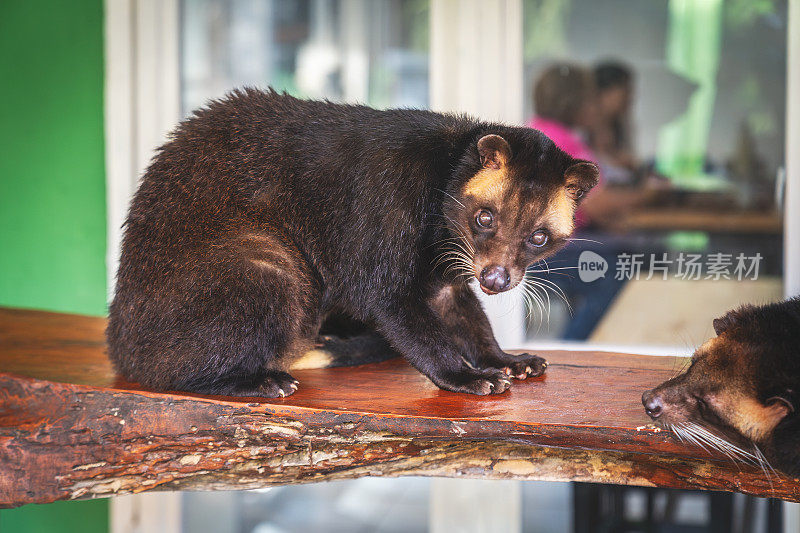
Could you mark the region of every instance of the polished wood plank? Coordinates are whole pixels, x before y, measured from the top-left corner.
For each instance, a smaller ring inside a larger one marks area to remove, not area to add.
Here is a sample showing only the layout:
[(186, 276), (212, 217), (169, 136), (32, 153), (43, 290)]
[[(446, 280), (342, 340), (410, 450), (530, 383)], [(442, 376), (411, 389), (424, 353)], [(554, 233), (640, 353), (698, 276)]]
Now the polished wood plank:
[(776, 212), (746, 211), (736, 211), (728, 210), (724, 211), (706, 210), (695, 208), (671, 208), (649, 207), (631, 213), (625, 216), (621, 224), (626, 229), (644, 231), (705, 231), (714, 233), (781, 234), (783, 230), (783, 218), (781, 214)]
[(107, 360), (103, 338), (105, 319), (0, 308), (0, 506), (101, 496), (155, 489), (244, 488), (367, 475), (433, 475), (518, 479), (580, 480), (658, 486), (723, 489), (800, 500), (799, 484), (678, 442), (669, 433), (650, 426), (639, 401), (642, 392), (682, 370), (685, 359), (595, 352), (542, 351), (551, 363), (545, 376), (515, 383), (509, 393), (485, 398), (442, 391), (400, 359), (361, 367), (305, 370), (293, 373), (302, 382), (295, 395), (281, 399), (211, 397), (179, 392), (154, 392), (117, 378)]

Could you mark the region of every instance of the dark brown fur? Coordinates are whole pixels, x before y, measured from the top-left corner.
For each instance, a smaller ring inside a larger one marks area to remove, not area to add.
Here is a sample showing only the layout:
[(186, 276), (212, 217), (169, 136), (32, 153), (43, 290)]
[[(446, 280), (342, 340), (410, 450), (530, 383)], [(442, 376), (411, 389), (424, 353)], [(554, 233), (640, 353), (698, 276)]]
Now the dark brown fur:
[[(287, 372), (299, 356), (320, 345), (335, 346), (339, 354), (348, 351), (340, 338), (350, 336), (355, 351), (399, 353), (443, 389), (480, 394), (503, 392), (508, 386), (507, 372), (523, 378), (544, 371), (544, 361), (536, 356), (512, 357), (499, 349), (483, 311), (449, 255), (459, 245), (472, 248), (476, 277), (487, 261), (503, 264), (517, 279), (526, 267), (564, 246), (577, 199), (596, 182), (596, 167), (573, 160), (539, 132), (417, 110), (376, 111), (371, 108), (301, 100), (271, 92), (243, 89), (209, 105), (179, 125), (169, 142), (162, 146), (142, 180), (127, 221), (108, 333), (109, 351), (116, 368), (128, 378), (154, 388), (246, 396), (290, 395), (298, 384)], [(462, 187), (485, 168), (503, 173), (504, 194), (483, 199), (479, 187), (466, 196)], [(560, 222), (547, 246), (533, 249), (525, 240), (536, 228), (549, 230), (556, 217)], [(475, 229), (475, 211), (489, 205), (497, 211), (498, 227)], [(336, 330), (341, 318), (356, 327), (348, 332)]]
[(689, 368), (682, 374), (645, 393), (642, 400), (653, 418), (668, 427), (688, 423), (699, 424), (746, 450), (754, 450), (752, 443), (757, 444), (775, 466), (793, 475), (800, 474), (800, 421), (796, 412), (800, 387), (800, 300), (794, 299), (761, 307), (747, 306), (737, 309), (714, 321), (716, 336), (696, 350)]

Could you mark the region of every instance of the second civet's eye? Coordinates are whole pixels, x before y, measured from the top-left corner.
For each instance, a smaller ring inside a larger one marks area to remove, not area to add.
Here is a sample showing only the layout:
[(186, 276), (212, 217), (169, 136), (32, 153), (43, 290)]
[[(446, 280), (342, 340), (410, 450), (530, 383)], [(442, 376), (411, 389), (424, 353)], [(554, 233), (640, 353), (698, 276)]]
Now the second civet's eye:
[(493, 223), (493, 214), (488, 210), (484, 209), (479, 211), (476, 217), (476, 222), (480, 227), (487, 228), (491, 227)]
[(586, 192), (582, 189), (578, 188), (578, 187), (571, 186), (567, 188), (568, 193), (573, 199), (577, 200), (581, 198), (582, 198), (585, 193)]
[(546, 231), (542, 230), (538, 230), (531, 235), (528, 240), (529, 240), (530, 244), (536, 247), (540, 247), (545, 245), (548, 240), (548, 235)]
[(708, 406), (704, 398), (703, 398), (699, 396), (695, 396), (696, 404), (699, 410), (704, 411), (708, 409)]

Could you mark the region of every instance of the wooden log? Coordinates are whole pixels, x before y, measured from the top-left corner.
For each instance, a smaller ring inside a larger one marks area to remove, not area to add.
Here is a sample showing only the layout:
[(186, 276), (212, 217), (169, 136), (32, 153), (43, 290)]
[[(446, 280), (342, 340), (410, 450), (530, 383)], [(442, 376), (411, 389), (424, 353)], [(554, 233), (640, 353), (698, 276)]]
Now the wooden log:
[(295, 372), (302, 385), (296, 394), (284, 399), (238, 399), (147, 391), (116, 379), (104, 357), (102, 338), (103, 319), (0, 309), (0, 484), (0, 507), (61, 500), (100, 497), (150, 490), (227, 490), (360, 477), (415, 475), (506, 479), (573, 480), (649, 486), (727, 490), (800, 501), (800, 483), (677, 442), (669, 433), (649, 427), (639, 401), (640, 392), (670, 376), (682, 362), (674, 359), (599, 353), (547, 353), (551, 363), (546, 377), (515, 385), (510, 393), (491, 397), (474, 397), (441, 391), (400, 360), (360, 367)]

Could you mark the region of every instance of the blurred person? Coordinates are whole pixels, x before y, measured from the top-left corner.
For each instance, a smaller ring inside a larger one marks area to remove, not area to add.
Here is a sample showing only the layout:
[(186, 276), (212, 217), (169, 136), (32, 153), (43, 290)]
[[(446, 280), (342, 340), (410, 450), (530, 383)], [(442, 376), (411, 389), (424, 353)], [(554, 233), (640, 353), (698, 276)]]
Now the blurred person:
[[(623, 129), (621, 121), (626, 120), (632, 94), (630, 72), (621, 68), (609, 74), (608, 69), (603, 70), (605, 78), (598, 80), (594, 71), (576, 63), (558, 62), (546, 68), (536, 80), (533, 90), (535, 116), (528, 121), (528, 126), (541, 131), (549, 137), (563, 150), (574, 157), (597, 162), (601, 168), (600, 182), (586, 198), (576, 217), (578, 227), (617, 229), (627, 212), (651, 202), (659, 192), (664, 190), (664, 185), (656, 180), (647, 180), (642, 187), (612, 188), (604, 170), (603, 159), (587, 142), (598, 129), (608, 128), (621, 130), (614, 143), (620, 142), (629, 146), (627, 126)], [(599, 126), (610, 118), (619, 125)], [(627, 83), (621, 81), (627, 71)], [(629, 158), (630, 164), (635, 164), (633, 159)]]
[(606, 180), (611, 183), (630, 183), (639, 165), (632, 149), (630, 121), (630, 112), (633, 99), (633, 76), (631, 70), (625, 65), (616, 61), (605, 61), (595, 65), (593, 73), (596, 90), (596, 120), (592, 126), (589, 139), (591, 147), (604, 170)]
[[(600, 182), (587, 196), (576, 215), (577, 232), (574, 240), (582, 241), (580, 247), (568, 246), (548, 262), (555, 267), (577, 267), (580, 255), (585, 250), (593, 251), (608, 262), (610, 269), (606, 276), (590, 283), (581, 282), (576, 272), (551, 278), (563, 291), (575, 311), (560, 336), (568, 340), (587, 340), (625, 282), (616, 280), (613, 271), (618, 254), (627, 250), (624, 240), (609, 234), (606, 230), (616, 228), (625, 212), (646, 202), (652, 193), (648, 190), (614, 187), (609, 187), (601, 168)], [(615, 109), (624, 111), (631, 94), (616, 89), (600, 94), (593, 70), (574, 63), (555, 63), (544, 70), (535, 82), (532, 94), (536, 115), (527, 122), (528, 126), (543, 132), (563, 150), (574, 157), (598, 162), (598, 157), (586, 141), (599, 125), (601, 112), (609, 114)]]
[(593, 160), (597, 159), (585, 140), (596, 122), (596, 91), (592, 73), (587, 69), (577, 64), (569, 63), (556, 63), (544, 70), (535, 83), (533, 93), (534, 107), (537, 114), (528, 121), (528, 126), (543, 132), (549, 137), (563, 150), (575, 158)]

